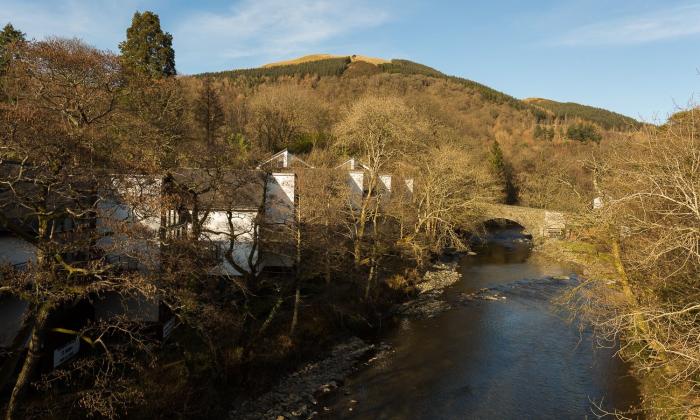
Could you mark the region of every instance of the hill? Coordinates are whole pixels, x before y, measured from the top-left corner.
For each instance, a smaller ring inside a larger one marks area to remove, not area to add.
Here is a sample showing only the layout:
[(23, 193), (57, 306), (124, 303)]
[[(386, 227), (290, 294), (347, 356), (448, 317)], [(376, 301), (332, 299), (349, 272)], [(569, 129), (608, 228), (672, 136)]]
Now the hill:
[(357, 55), (312, 54), (289, 60), (270, 63), (258, 68), (240, 69), (195, 75), (199, 77), (205, 76), (219, 78), (246, 78), (251, 84), (262, 84), (285, 77), (305, 77), (309, 76), (324, 77), (338, 76), (357, 77), (368, 77), (381, 73), (411, 75), (417, 75), (448, 80), (477, 93), (486, 101), (501, 104), (506, 104), (517, 109), (527, 111), (536, 117), (538, 121), (555, 119), (561, 121), (578, 119), (594, 123), (607, 130), (627, 131), (641, 127), (642, 123), (630, 117), (604, 109), (571, 102), (566, 103), (540, 98), (531, 98), (520, 100), (504, 93), (474, 81), (460, 77), (447, 75), (431, 67), (405, 59), (387, 59)]
[[(316, 54), (302, 57), (292, 60), (273, 63), (256, 68), (231, 70), (227, 71), (203, 73), (194, 77), (235, 78), (245, 77), (253, 84), (262, 84), (268, 81), (274, 81), (282, 77), (295, 77), (314, 76), (318, 77), (341, 76), (347, 73), (354, 76), (381, 73), (411, 75), (418, 75), (449, 80), (473, 90), (480, 94), (484, 100), (499, 103), (504, 103), (518, 109), (527, 109), (536, 114), (537, 109), (531, 107), (526, 103), (504, 93), (470, 80), (454, 76), (449, 76), (429, 66), (403, 59), (397, 59), (387, 60), (356, 55), (352, 56), (338, 56), (327, 54)], [(360, 67), (366, 67), (361, 71), (355, 72)], [(367, 66), (368, 62), (374, 66)]]
[(407, 105), (429, 129), (423, 140), (436, 148), (455, 147), (469, 151), (470, 156), (488, 165), (495, 141), (497, 142), (518, 185), (520, 203), (535, 207), (570, 210), (587, 208), (594, 194), (590, 175), (580, 163), (594, 150), (592, 143), (607, 143), (631, 135), (641, 124), (634, 119), (606, 110), (573, 103), (560, 103), (543, 99), (521, 100), (475, 81), (445, 74), (424, 64), (402, 59), (368, 61), (361, 56), (339, 56), (320, 54), (270, 64), (263, 67), (202, 74), (181, 79), (192, 102), (202, 91), (203, 78), (210, 78), (221, 98), (226, 121), (220, 135), (229, 143), (270, 153), (286, 148), (311, 160), (316, 152), (337, 153), (335, 131), (359, 99), (369, 96), (393, 98)]
[(559, 120), (576, 119), (576, 118), (596, 123), (605, 129), (614, 130), (623, 130), (636, 129), (642, 126), (642, 123), (630, 117), (604, 109), (580, 104), (571, 102), (559, 102), (547, 99), (539, 98), (529, 98), (523, 100), (524, 102), (550, 112)]
[(266, 68), (293, 65), (330, 59), (335, 59), (340, 58), (345, 59), (350, 58), (351, 62), (359, 61), (377, 65), (387, 63), (390, 61), (380, 58), (371, 57), (360, 55), (345, 56), (328, 54), (314, 54), (304, 56), (294, 59), (266, 64), (261, 67)]

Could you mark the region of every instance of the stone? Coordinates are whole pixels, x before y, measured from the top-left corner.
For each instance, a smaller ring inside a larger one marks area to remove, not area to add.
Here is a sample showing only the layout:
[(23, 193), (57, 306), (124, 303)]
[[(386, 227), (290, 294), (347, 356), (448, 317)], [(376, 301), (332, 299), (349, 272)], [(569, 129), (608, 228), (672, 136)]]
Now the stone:
[(277, 413), (283, 412), (283, 418), (292, 418), (296, 417), (307, 418), (315, 414), (310, 414), (309, 404), (315, 405), (319, 404), (313, 393), (329, 392), (338, 387), (338, 379), (349, 375), (360, 361), (374, 346), (368, 344), (358, 338), (352, 338), (346, 342), (336, 345), (325, 358), (306, 365), (281, 380), (274, 389), (254, 400), (241, 403), (236, 409), (232, 410), (229, 417), (237, 420), (278, 419)]

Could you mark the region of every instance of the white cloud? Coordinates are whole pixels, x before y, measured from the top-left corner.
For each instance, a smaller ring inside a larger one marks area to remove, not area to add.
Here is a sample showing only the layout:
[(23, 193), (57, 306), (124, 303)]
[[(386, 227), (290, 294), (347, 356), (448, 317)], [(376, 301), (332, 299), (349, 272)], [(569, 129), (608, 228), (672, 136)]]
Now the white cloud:
[(0, 9), (0, 25), (10, 22), (18, 29), (26, 33), (29, 38), (42, 39), (48, 36), (77, 37), (101, 48), (115, 50), (118, 42), (124, 37), (126, 25), (130, 23), (131, 16), (136, 9), (136, 4), (134, 0), (115, 1), (89, 1), (81, 0), (47, 1), (3, 0)]
[(553, 43), (559, 45), (622, 45), (639, 44), (700, 34), (700, 5), (695, 4), (655, 11), (651, 13), (609, 20), (579, 27), (572, 30)]
[(216, 62), (220, 65), (232, 59), (246, 57), (257, 57), (261, 59), (280, 59), (294, 54), (310, 52), (325, 52), (316, 50), (325, 42), (344, 34), (380, 25), (390, 18), (388, 11), (361, 1), (315, 0), (245, 0), (234, 5), (225, 13), (198, 13), (184, 20), (173, 32), (176, 50), (180, 57), (187, 57), (186, 67), (198, 67), (194, 62), (205, 58)]
[(307, 53), (326, 52), (344, 35), (350, 34), (356, 40), (355, 31), (360, 35), (363, 30), (381, 25), (390, 19), (389, 7), (385, 1), (359, 0), (230, 0), (230, 7), (214, 12), (206, 3), (182, 2), (176, 7), (164, 0), (0, 0), (0, 27), (9, 22), (27, 34), (29, 38), (42, 39), (48, 36), (77, 37), (100, 48), (116, 51), (136, 10), (152, 10), (161, 15), (163, 29), (173, 34), (177, 68), (184, 73), (239, 67), (243, 63), (253, 65)]

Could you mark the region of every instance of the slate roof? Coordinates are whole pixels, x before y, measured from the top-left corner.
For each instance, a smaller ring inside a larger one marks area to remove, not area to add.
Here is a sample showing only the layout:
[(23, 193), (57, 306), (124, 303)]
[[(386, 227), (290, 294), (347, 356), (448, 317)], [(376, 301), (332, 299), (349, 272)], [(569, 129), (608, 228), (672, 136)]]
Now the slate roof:
[(218, 210), (243, 209), (257, 209), (262, 203), (266, 179), (266, 173), (259, 170), (223, 170), (182, 168), (171, 170), (166, 177), (166, 189), (173, 193), (179, 192), (183, 196), (192, 199), (196, 196), (198, 206), (202, 209)]

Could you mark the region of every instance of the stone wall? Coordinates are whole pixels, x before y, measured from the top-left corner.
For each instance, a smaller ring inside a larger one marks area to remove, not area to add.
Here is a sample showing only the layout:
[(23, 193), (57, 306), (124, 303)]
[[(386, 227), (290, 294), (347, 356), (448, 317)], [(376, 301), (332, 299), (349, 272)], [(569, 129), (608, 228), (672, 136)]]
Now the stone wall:
[(517, 223), (525, 228), (526, 233), (532, 235), (533, 239), (539, 240), (544, 238), (563, 235), (566, 229), (566, 216), (564, 213), (535, 208), (498, 204), (484, 203), (479, 205), (479, 210), (483, 221), (495, 219), (506, 219)]

